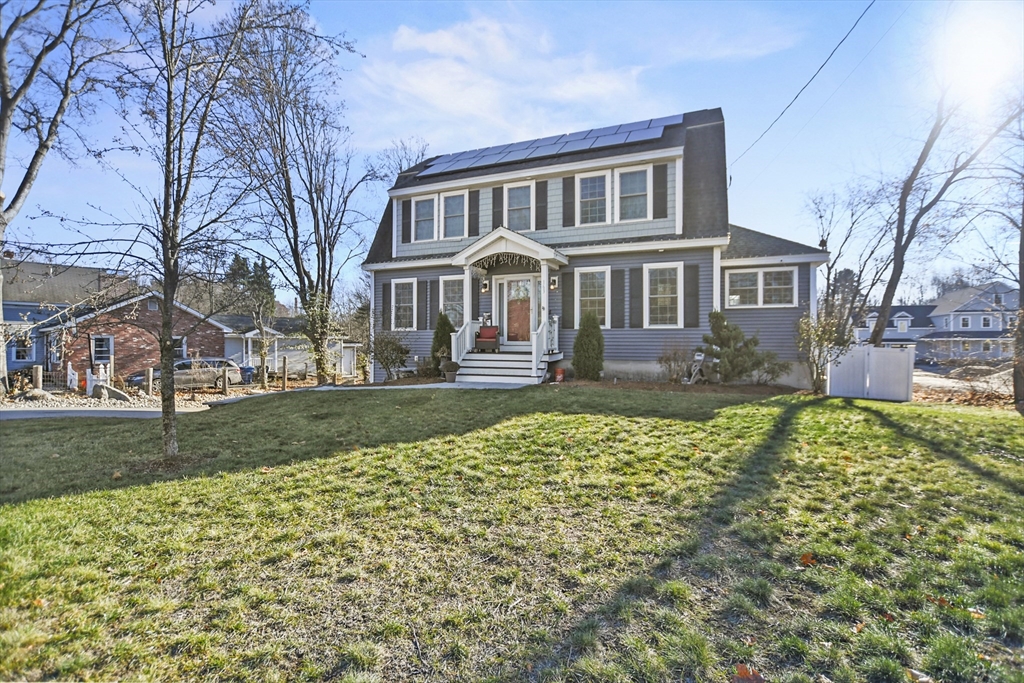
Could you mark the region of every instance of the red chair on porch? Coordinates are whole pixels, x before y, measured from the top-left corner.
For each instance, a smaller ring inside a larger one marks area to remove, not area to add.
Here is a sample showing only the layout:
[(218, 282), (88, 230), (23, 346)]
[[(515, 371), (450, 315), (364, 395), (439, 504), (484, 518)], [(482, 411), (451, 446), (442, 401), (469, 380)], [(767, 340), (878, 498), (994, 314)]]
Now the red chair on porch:
[(476, 334), (475, 341), (475, 350), (480, 351), (491, 350), (495, 352), (499, 352), (498, 330), (498, 326), (482, 326)]

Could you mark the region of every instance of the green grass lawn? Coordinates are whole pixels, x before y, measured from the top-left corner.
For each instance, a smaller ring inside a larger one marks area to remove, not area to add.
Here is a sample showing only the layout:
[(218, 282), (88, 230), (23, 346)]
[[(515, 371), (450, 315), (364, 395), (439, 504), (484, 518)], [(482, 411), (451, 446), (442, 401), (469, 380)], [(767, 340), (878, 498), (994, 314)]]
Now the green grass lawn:
[(1024, 680), (1024, 421), (1015, 413), (988, 409), (833, 400), (543, 386), (514, 391), (312, 392), (262, 398), (179, 418), (183, 457), (173, 464), (160, 459), (157, 421), (68, 420), (0, 422), (0, 679), (324, 679), (347, 680), (730, 681), (738, 663), (754, 666), (771, 681), (905, 681), (908, 666), (947, 683)]

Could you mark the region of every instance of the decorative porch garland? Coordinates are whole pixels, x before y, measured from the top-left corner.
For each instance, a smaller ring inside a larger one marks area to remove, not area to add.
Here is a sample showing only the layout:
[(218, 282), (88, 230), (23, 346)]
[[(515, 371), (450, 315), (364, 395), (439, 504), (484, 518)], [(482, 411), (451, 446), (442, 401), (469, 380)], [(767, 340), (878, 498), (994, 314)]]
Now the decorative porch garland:
[(472, 264), (474, 269), (480, 269), (485, 271), (490, 268), (501, 265), (518, 266), (523, 266), (533, 270), (539, 270), (540, 264), (538, 259), (526, 255), (509, 252), (503, 252), (487, 256), (479, 260)]

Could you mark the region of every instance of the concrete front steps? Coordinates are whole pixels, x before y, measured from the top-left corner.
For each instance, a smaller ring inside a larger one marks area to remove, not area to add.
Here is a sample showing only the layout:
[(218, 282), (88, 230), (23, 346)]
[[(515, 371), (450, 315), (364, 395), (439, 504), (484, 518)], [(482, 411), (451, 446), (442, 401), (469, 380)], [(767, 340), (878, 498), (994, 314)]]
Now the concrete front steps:
[(543, 379), (548, 361), (556, 359), (549, 356), (544, 359), (538, 376), (534, 376), (531, 353), (502, 351), (497, 353), (483, 352), (469, 352), (460, 363), (460, 369), (457, 375), (457, 381), (462, 382), (524, 384), (539, 384)]

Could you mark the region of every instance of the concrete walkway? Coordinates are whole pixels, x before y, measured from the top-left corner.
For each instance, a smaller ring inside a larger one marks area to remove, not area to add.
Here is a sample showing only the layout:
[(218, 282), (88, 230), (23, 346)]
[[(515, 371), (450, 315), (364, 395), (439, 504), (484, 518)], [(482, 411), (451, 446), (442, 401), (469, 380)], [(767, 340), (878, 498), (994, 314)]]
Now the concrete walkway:
[[(140, 419), (152, 419), (161, 417), (160, 409), (142, 408), (88, 408), (44, 407), (42, 408), (32, 408), (0, 409), (0, 421), (27, 419), (94, 418), (117, 418)], [(179, 414), (205, 411), (209, 409), (206, 405), (195, 407), (179, 408), (175, 411)]]

